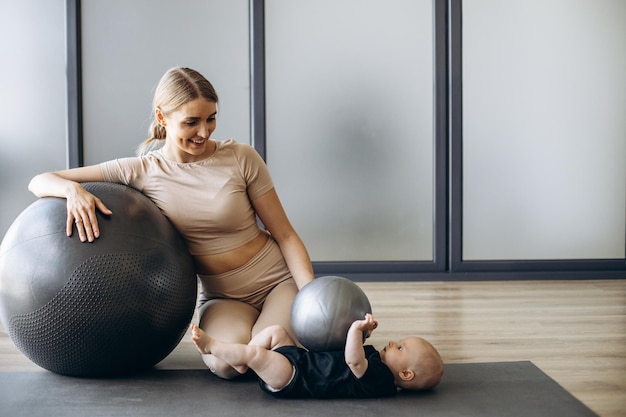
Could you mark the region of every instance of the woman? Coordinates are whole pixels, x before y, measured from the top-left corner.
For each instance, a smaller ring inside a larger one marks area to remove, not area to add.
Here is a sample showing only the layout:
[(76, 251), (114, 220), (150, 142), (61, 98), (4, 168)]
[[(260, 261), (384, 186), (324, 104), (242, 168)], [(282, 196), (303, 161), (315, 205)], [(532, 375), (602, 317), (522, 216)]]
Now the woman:
[[(156, 204), (185, 238), (190, 252), (193, 256), (202, 286), (199, 298), (199, 326), (211, 337), (225, 342), (246, 343), (262, 329), (277, 323), (291, 330), (289, 319), (291, 304), (298, 290), (314, 278), (310, 259), (305, 247), (286, 216), (264, 162), (251, 146), (230, 140), (214, 141), (210, 137), (216, 126), (218, 96), (211, 85), (199, 72), (186, 68), (173, 68), (166, 72), (157, 86), (153, 102), (154, 120), (150, 129), (152, 135), (142, 146), (142, 156), (110, 161), (91, 166), (41, 174), (32, 179), (28, 189), (39, 197), (52, 196), (67, 198), (67, 235), (71, 236), (75, 226), (81, 241), (93, 242), (100, 235), (96, 215), (96, 209), (107, 215), (114, 215), (103, 202), (83, 188), (79, 183), (107, 181), (124, 184), (140, 190)], [(239, 374), (229, 365), (211, 355), (202, 358), (213, 373), (223, 378), (233, 378)], [(146, 151), (156, 143), (163, 143), (157, 150)], [(259, 227), (256, 216), (260, 219), (265, 229)]]

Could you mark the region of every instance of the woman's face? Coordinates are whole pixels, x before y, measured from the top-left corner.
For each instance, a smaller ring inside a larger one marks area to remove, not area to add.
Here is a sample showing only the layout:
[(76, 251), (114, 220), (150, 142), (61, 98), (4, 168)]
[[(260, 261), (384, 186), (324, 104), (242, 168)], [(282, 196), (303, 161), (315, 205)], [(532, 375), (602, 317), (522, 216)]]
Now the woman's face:
[(209, 139), (216, 127), (217, 104), (202, 98), (198, 98), (183, 105), (175, 111), (165, 115), (157, 108), (156, 113), (157, 120), (166, 130), (166, 143), (164, 149), (169, 157), (181, 162), (193, 162), (205, 159), (214, 152), (214, 145)]

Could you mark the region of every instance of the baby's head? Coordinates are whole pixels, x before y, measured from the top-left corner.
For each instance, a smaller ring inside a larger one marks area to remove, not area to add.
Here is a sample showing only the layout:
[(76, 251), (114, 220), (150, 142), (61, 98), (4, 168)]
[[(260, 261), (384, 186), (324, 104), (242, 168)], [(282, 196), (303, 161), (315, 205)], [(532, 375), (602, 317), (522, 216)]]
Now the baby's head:
[(423, 390), (432, 388), (440, 383), (443, 373), (443, 362), (437, 350), (427, 341), (418, 337), (408, 337), (397, 342), (390, 341), (380, 352), (382, 361), (388, 366), (394, 375), (396, 385), (402, 389), (417, 390)]

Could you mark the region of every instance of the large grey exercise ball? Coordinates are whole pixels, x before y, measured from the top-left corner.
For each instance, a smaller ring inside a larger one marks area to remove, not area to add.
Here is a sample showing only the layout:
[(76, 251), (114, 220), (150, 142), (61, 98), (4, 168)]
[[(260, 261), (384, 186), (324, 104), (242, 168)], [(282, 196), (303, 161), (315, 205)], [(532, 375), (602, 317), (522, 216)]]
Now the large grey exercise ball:
[(65, 375), (87, 377), (123, 374), (151, 367), (166, 357), (177, 345), (185, 333), (193, 315), (196, 297), (197, 285), (193, 262), (182, 238), (153, 202), (141, 193), (123, 185), (108, 183), (85, 183), (85, 188), (103, 201), (114, 213), (109, 217), (97, 213), (101, 236), (92, 243), (81, 243), (76, 230), (71, 237), (66, 237), (66, 200), (57, 198), (41, 198), (26, 208), (11, 225), (0, 245), (0, 318), (12, 341), (34, 363), (53, 372)]
[(295, 297), (291, 310), (291, 324), (297, 338), (305, 348), (315, 351), (323, 351), (340, 350), (344, 348), (348, 329), (355, 320), (363, 319), (366, 313), (372, 312), (370, 303), (366, 295), (359, 286), (349, 279), (338, 276), (323, 276), (315, 279), (303, 287)]

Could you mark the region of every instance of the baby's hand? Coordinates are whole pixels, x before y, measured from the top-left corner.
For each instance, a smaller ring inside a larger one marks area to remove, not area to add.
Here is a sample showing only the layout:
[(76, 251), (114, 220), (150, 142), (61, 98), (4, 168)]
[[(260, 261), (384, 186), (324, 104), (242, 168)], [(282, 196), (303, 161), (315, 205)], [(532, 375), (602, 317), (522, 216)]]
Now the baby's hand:
[(367, 313), (364, 319), (355, 321), (352, 326), (359, 330), (363, 332), (364, 338), (370, 337), (372, 333), (377, 327), (378, 323), (373, 317), (370, 313)]

